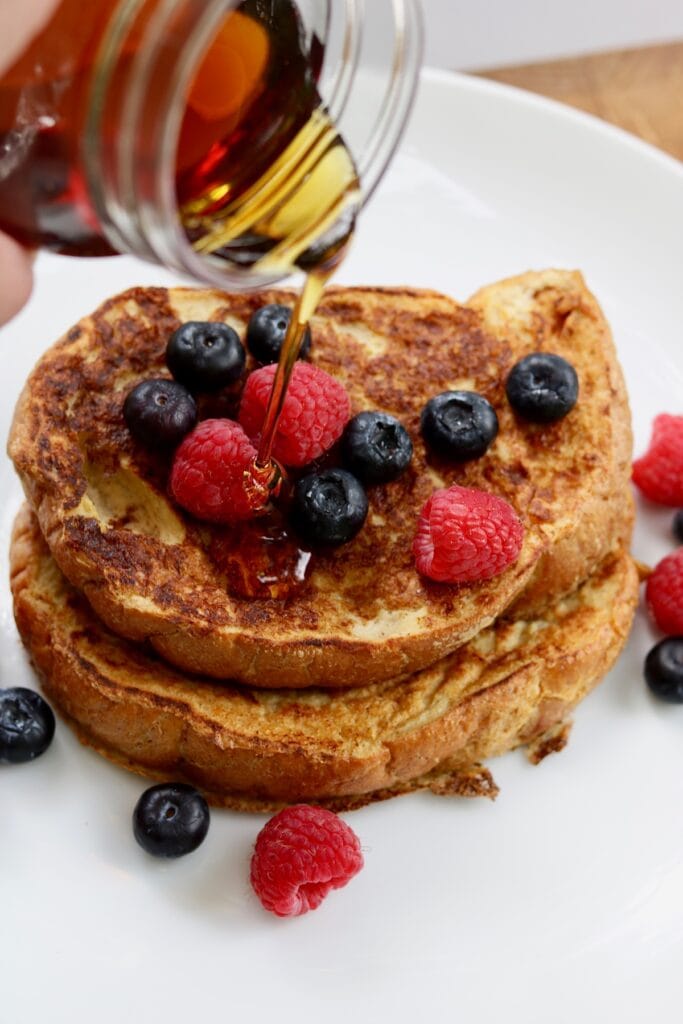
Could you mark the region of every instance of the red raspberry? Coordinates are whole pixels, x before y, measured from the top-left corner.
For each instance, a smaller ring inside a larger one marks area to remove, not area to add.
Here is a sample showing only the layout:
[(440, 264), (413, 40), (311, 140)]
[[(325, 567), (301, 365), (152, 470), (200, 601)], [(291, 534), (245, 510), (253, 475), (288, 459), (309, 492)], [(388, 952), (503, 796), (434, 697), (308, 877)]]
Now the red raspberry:
[[(304, 466), (327, 450), (339, 439), (350, 416), (350, 400), (342, 384), (321, 369), (308, 363), (298, 362), (294, 366), (277, 429), (273, 449), (273, 457), (286, 466), (295, 467)], [(239, 414), (239, 421), (249, 436), (254, 439), (262, 428), (266, 407), (272, 388), (277, 365), (270, 364), (252, 372), (248, 378), (242, 396)]]
[(659, 562), (646, 584), (646, 600), (650, 613), (659, 629), (669, 635), (683, 635), (683, 547), (679, 549)]
[(203, 421), (182, 441), (175, 454), (170, 479), (171, 494), (181, 506), (197, 518), (213, 522), (234, 522), (249, 518), (254, 514), (244, 489), (244, 473), (258, 454), (239, 424), (227, 419), (208, 419)]
[(646, 497), (657, 503), (674, 507), (683, 505), (683, 416), (661, 414), (655, 418), (650, 446), (646, 454), (633, 463), (633, 480)]
[(263, 828), (257, 838), (251, 864), (251, 885), (264, 907), (279, 916), (296, 916), (318, 907), (330, 890), (343, 887), (364, 866), (358, 838), (348, 825), (332, 812), (314, 806), (296, 805), (278, 812)]
[(484, 580), (499, 574), (518, 557), (523, 538), (523, 526), (512, 507), (503, 499), (493, 494), (454, 485), (449, 488), (436, 491), (426, 503), (421, 513), (412, 549), (419, 573), (436, 581), (454, 583)]

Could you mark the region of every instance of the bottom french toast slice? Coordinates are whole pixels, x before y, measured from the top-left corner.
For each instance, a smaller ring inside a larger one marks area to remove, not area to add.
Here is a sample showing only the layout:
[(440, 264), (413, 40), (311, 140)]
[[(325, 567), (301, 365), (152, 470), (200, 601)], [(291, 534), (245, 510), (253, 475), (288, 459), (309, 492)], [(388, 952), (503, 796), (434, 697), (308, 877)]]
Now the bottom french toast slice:
[(66, 581), (53, 560), (32, 511), (25, 505), (16, 519), (11, 548), (11, 582), (17, 626), (47, 694), (85, 742), (119, 764), (149, 777), (188, 781), (200, 788), (212, 804), (244, 810), (271, 810), (290, 802), (310, 801), (343, 810), (420, 788), (448, 794), (496, 796), (495, 782), (480, 762), (523, 744), (530, 745), (532, 760), (563, 745), (570, 711), (607, 674), (627, 639), (637, 601), (639, 575), (627, 551), (616, 551), (573, 594), (526, 618), (503, 618), (432, 667), (403, 678), (347, 690), (261, 690), (190, 676), (164, 663), (149, 650), (116, 636), (99, 621), (83, 596)]

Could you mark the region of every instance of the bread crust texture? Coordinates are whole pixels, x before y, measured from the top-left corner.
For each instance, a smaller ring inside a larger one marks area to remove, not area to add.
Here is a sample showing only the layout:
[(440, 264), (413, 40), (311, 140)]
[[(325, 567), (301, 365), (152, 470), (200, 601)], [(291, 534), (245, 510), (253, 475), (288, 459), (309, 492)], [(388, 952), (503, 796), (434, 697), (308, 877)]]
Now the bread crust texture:
[(33, 514), (26, 505), (17, 516), (11, 546), (11, 583), (18, 629), (47, 695), (75, 729), (81, 740), (118, 764), (151, 778), (183, 780), (200, 787), (213, 804), (243, 810), (270, 810), (288, 803), (310, 800), (339, 810), (423, 788), (442, 794), (495, 796), (496, 786), (482, 761), (527, 743), (532, 760), (563, 745), (572, 709), (608, 672), (628, 637), (638, 595), (638, 574), (634, 562), (623, 549), (614, 552), (577, 590), (527, 617), (505, 616), (433, 666), (403, 678), (364, 687), (331, 690), (255, 689), (190, 676), (164, 663), (151, 649), (118, 637), (98, 619), (87, 601), (68, 583), (52, 558)]

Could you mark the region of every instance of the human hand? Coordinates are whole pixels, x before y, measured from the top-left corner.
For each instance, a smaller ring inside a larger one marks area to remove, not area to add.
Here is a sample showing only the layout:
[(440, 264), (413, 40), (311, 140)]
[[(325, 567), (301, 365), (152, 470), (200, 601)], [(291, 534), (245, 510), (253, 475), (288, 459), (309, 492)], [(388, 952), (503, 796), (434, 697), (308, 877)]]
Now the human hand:
[[(58, 4), (58, 0), (0, 0), (0, 75), (10, 66), (28, 43), (46, 22)], [(32, 286), (32, 254), (6, 235), (0, 233), (0, 325), (12, 318), (22, 307), (29, 297)]]

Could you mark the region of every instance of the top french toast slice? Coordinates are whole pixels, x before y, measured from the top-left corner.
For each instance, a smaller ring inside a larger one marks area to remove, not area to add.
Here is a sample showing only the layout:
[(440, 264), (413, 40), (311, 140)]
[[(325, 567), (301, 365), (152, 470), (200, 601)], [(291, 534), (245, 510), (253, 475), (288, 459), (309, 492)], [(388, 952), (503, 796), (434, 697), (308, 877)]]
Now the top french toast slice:
[[(354, 411), (380, 408), (401, 418), (416, 446), (412, 464), (398, 481), (369, 489), (370, 515), (356, 539), (337, 549), (314, 552), (308, 561), (291, 540), (268, 534), (258, 519), (237, 530), (195, 522), (166, 496), (169, 458), (142, 448), (128, 433), (121, 412), (126, 393), (142, 379), (168, 375), (163, 356), (170, 332), (187, 320), (221, 320), (243, 333), (251, 313), (266, 302), (293, 302), (291, 293), (274, 290), (246, 295), (187, 289), (134, 289), (107, 301), (46, 352), (31, 375), (17, 405), (8, 448), (57, 564), (112, 630), (131, 639), (148, 639), (164, 658), (191, 671), (263, 686), (355, 686), (413, 672), (454, 650), (515, 602), (529, 610), (577, 587), (613, 547), (623, 529), (631, 450), (630, 420), (625, 389), (606, 319), (578, 273), (553, 270), (527, 274), (483, 288), (466, 307), (439, 293), (403, 288), (330, 288), (313, 320), (311, 360), (345, 383)], [(510, 501), (524, 522), (525, 536), (519, 559), (496, 579), (459, 586), (434, 583), (416, 573), (410, 548), (420, 510), (434, 489), (456, 483), (493, 492)], [(485, 457), (458, 465), (428, 453), (420, 437), (420, 410), (432, 395), (453, 388), (473, 389), (486, 396), (498, 412), (500, 432)], [(575, 366), (581, 383), (578, 404), (562, 421), (551, 425), (530, 424), (515, 416), (505, 397), (505, 377), (518, 358), (538, 350), (559, 353)], [(239, 386), (202, 404), (201, 415), (236, 415)]]

